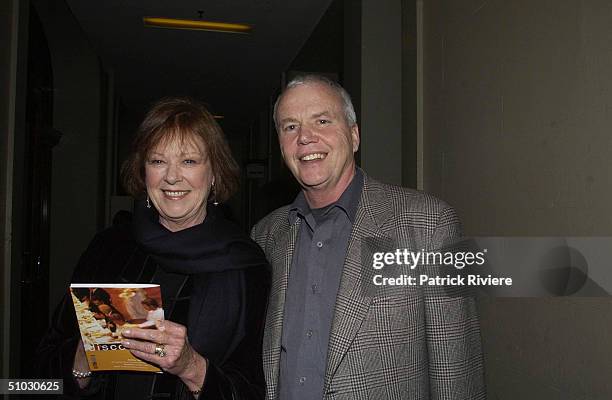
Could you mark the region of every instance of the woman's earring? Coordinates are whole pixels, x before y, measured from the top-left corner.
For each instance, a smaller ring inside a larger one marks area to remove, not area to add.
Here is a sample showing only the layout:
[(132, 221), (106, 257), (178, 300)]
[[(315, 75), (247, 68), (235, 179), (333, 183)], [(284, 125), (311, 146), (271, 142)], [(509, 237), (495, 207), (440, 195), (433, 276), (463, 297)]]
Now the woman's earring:
[(213, 181), (211, 188), (211, 190), (213, 198), (213, 205), (218, 206), (219, 202), (217, 201), (216, 196), (215, 185)]
[(151, 208), (150, 199), (149, 201), (149, 197), (147, 194), (146, 202), (146, 206), (147, 208)]

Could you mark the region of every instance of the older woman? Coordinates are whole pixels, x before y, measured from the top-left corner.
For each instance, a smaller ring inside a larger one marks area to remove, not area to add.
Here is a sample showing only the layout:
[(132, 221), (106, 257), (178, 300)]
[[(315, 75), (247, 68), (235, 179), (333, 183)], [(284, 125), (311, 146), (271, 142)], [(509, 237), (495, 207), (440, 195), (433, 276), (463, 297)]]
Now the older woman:
[(51, 329), (39, 347), (40, 365), (46, 376), (64, 377), (65, 391), (108, 399), (193, 398), (258, 398), (263, 396), (263, 379), (261, 369), (261, 336), (268, 285), (267, 264), (259, 248), (217, 210), (216, 203), (226, 201), (238, 186), (238, 169), (220, 128), (202, 104), (189, 99), (169, 98), (155, 104), (142, 122), (134, 142), (133, 152), (124, 165), (122, 173), (126, 189), (138, 199), (132, 224), (110, 228), (97, 235), (81, 258), (74, 273), (73, 282), (87, 283), (116, 282), (121, 283), (148, 282), (161, 284), (166, 320), (158, 322), (155, 330), (132, 328), (123, 331), (123, 345), (136, 356), (160, 367), (165, 374), (90, 374), (70, 298), (66, 297), (55, 312)]

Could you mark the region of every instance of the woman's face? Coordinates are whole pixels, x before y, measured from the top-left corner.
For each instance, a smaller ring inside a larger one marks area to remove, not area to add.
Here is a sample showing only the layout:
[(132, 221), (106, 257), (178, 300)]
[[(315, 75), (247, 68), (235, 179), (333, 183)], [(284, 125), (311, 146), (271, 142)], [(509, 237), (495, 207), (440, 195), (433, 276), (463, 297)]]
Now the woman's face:
[(203, 222), (206, 215), (206, 204), (214, 179), (210, 161), (203, 140), (198, 136), (194, 136), (192, 140), (186, 140), (182, 143), (177, 140), (173, 140), (159, 145), (152, 149), (145, 162), (145, 180), (148, 196), (159, 213), (160, 223), (172, 232), (188, 228)]

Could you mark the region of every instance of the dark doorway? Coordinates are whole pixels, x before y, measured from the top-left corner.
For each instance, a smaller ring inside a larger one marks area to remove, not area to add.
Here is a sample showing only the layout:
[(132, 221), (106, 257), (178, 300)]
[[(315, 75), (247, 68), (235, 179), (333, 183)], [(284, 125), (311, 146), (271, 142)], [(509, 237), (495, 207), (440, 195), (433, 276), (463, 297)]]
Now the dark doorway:
[(26, 132), (24, 158), (15, 162), (22, 162), (25, 180), (22, 188), (24, 197), (23, 208), (23, 251), (21, 275), (21, 377), (33, 377), (34, 355), (38, 344), (48, 325), (49, 269), (49, 234), (51, 182), (52, 148), (59, 142), (60, 134), (52, 128), (53, 106), (53, 79), (50, 52), (40, 19), (34, 8), (30, 6), (29, 19), (28, 67), (26, 110)]

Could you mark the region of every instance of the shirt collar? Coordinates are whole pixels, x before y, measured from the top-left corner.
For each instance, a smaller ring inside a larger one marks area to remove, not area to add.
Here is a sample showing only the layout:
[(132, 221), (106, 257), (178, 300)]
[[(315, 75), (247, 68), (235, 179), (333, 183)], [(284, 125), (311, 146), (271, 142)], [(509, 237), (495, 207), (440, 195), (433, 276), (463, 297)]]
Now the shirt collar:
[[(360, 168), (356, 168), (353, 178), (348, 186), (337, 201), (326, 207), (330, 210), (335, 207), (337, 207), (345, 212), (352, 224), (354, 221), (361, 194), (364, 180), (363, 173)], [(300, 191), (293, 202), (289, 207), (288, 219), (290, 224), (295, 223), (298, 217), (302, 218), (311, 213), (311, 209), (306, 200), (303, 191)]]

